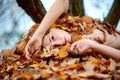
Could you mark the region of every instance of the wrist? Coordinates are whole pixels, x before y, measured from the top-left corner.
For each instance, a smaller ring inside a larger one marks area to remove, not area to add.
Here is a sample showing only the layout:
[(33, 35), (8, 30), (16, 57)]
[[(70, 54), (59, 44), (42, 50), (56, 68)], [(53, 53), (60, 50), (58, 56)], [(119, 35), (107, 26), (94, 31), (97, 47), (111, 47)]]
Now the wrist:
[(45, 33), (43, 33), (36, 31), (33, 36), (38, 37), (39, 37), (43, 38), (44, 34)]
[(41, 34), (37, 34), (35, 32), (31, 38), (32, 39), (36, 39), (37, 41), (41, 41), (43, 37)]
[(89, 43), (91, 44), (89, 44), (91, 49), (96, 49), (99, 45), (100, 44), (94, 41), (90, 41)]
[(103, 47), (103, 44), (98, 43), (94, 41), (93, 41), (91, 45), (90, 44), (91, 48), (92, 49), (98, 52), (101, 52), (101, 48)]

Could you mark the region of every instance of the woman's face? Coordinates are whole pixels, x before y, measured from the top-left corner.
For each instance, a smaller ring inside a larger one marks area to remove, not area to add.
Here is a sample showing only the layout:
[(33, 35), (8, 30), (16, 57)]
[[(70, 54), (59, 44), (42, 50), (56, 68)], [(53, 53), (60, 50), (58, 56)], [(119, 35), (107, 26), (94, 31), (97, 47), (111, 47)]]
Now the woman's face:
[(63, 30), (54, 28), (53, 28), (49, 30), (51, 31), (48, 33), (48, 34), (44, 36), (43, 41), (43, 47), (45, 47), (49, 45), (51, 46), (60, 45), (64, 45), (66, 43), (71, 41), (71, 35), (67, 32)]

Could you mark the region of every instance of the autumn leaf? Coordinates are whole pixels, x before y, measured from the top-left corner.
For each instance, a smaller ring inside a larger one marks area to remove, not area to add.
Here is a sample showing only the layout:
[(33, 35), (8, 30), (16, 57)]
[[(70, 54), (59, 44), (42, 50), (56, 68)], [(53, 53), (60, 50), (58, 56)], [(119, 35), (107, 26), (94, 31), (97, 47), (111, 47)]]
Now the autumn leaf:
[(60, 51), (58, 56), (61, 58), (64, 58), (68, 56), (68, 52), (66, 51)]
[(78, 29), (78, 27), (73, 27), (72, 29), (73, 31), (77, 31)]
[(93, 18), (88, 16), (84, 16), (81, 18), (83, 22), (85, 22), (89, 24), (93, 22)]
[(34, 74), (31, 72), (25, 72), (27, 73), (23, 73), (21, 76), (21, 79), (28, 80), (30, 80), (34, 78)]
[(41, 68), (39, 67), (46, 68), (47, 68), (46, 61), (42, 61), (38, 63), (34, 63), (31, 65), (29, 66), (32, 67), (36, 69)]
[(82, 35), (76, 35), (72, 37), (72, 39), (73, 41), (77, 41), (81, 39), (82, 39)]
[(61, 29), (64, 30), (68, 30), (68, 27), (65, 26), (61, 26)]

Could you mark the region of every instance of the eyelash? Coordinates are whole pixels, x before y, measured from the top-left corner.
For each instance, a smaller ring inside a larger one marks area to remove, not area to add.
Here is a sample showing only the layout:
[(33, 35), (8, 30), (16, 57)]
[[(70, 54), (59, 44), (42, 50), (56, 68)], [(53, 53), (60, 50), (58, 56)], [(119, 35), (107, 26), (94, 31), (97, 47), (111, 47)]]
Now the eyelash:
[(50, 41), (51, 43), (54, 39), (55, 41), (55, 37), (53, 35), (50, 37)]
[(55, 38), (52, 34), (51, 39), (52, 40), (56, 39)]

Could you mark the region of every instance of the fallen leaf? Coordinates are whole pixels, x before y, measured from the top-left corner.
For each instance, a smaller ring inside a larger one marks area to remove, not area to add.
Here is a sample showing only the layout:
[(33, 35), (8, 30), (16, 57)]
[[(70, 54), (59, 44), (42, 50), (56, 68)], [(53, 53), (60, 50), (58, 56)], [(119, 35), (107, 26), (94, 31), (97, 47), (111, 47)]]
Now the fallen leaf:
[(68, 52), (64, 51), (60, 51), (59, 53), (59, 57), (62, 58), (64, 58), (68, 56)]

